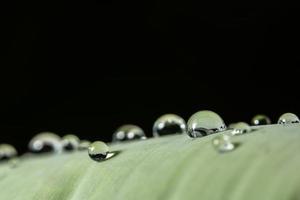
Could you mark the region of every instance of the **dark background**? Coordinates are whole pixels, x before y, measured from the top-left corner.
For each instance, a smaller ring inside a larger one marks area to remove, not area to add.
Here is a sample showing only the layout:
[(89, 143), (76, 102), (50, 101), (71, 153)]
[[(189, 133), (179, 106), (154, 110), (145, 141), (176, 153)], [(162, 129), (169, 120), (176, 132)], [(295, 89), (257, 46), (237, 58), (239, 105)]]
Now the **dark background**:
[(31, 137), (41, 131), (52, 131), (61, 135), (73, 133), (85, 139), (110, 141), (113, 132), (120, 124), (131, 123), (140, 125), (150, 137), (152, 125), (156, 118), (165, 113), (177, 113), (187, 120), (190, 115), (199, 110), (207, 109), (214, 110), (222, 116), (227, 124), (238, 121), (249, 121), (256, 113), (266, 113), (275, 123), (282, 112), (300, 113), (298, 93), (299, 83), (299, 27), (297, 11), (285, 8), (278, 2), (220, 2), (214, 1), (204, 2), (185, 0), (147, 0), (143, 1), (90, 0), (81, 2), (53, 1), (30, 1), (25, 4), (15, 3), (2, 8), (8, 12), (1, 16), (0, 71), (1, 90), (0, 103), (0, 143), (10, 143), (16, 146), (19, 151), (24, 152)]

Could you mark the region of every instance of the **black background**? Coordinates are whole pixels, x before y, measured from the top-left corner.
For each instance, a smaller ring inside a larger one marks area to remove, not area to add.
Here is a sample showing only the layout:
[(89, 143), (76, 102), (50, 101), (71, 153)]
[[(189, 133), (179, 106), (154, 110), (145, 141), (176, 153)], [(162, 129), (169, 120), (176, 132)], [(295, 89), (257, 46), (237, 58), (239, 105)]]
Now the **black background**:
[(73, 133), (85, 139), (110, 141), (113, 132), (120, 124), (131, 123), (140, 125), (150, 137), (152, 125), (156, 118), (165, 113), (177, 113), (187, 120), (190, 115), (199, 110), (207, 109), (214, 110), (222, 116), (227, 124), (238, 121), (250, 121), (251, 117), (258, 113), (266, 113), (274, 122), (284, 112), (300, 113), (298, 90), (299, 41), (298, 18), (296, 10), (284, 8), (279, 2), (234, 2), (166, 0), (127, 1), (107, 0), (101, 1), (89, 0), (80, 2), (54, 1), (30, 1), (25, 4), (15, 3), (2, 8), (9, 12), (1, 15), (1, 37), (0, 78), (1, 84), (0, 109), (0, 143), (10, 143), (16, 146), (20, 152), (24, 152), (31, 137), (41, 131), (52, 131), (61, 135)]

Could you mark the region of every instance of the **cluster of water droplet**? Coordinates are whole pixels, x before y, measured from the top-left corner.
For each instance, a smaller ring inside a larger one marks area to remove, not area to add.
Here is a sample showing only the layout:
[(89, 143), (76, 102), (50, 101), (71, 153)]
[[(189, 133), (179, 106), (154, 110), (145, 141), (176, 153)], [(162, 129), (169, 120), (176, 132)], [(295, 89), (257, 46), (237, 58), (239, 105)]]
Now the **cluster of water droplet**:
[[(29, 150), (33, 153), (48, 153), (46, 152), (60, 153), (63, 151), (71, 151), (79, 149), (81, 142), (79, 138), (77, 136), (73, 135), (66, 135), (61, 138), (61, 137), (51, 132), (42, 132), (33, 137), (30, 141), (28, 146)], [(82, 146), (80, 148), (84, 148), (84, 146), (89, 141), (81, 141), (84, 142)]]
[(49, 132), (43, 132), (38, 134), (34, 137), (32, 139), (29, 143), (29, 150), (34, 153), (43, 153), (45, 152), (60, 153), (63, 151), (68, 151), (81, 150), (79, 151), (87, 150), (89, 155), (93, 160), (98, 161), (102, 160), (106, 158), (109, 152), (108, 147), (104, 142), (98, 141), (91, 143), (90, 141), (86, 140), (81, 140), (75, 135), (66, 135), (61, 138), (57, 135), (53, 133)]
[[(187, 122), (181, 117), (175, 114), (166, 114), (159, 117), (155, 122), (153, 126), (153, 136), (156, 137), (173, 134), (186, 134), (192, 138), (197, 138), (220, 132), (222, 133), (213, 138), (212, 143), (215, 149), (220, 152), (226, 152), (234, 150), (237, 145), (230, 140), (234, 136), (252, 132), (256, 128), (252, 128), (248, 123), (244, 122), (233, 123), (227, 128), (222, 118), (215, 112), (207, 110), (203, 110), (195, 113), (189, 118)], [(81, 140), (75, 135), (71, 135), (71, 134), (61, 137), (51, 132), (41, 132), (31, 139), (28, 145), (30, 152), (35, 153), (44, 153), (49, 152), (56, 153), (60, 153), (64, 151), (75, 151), (73, 150), (87, 151), (90, 158), (96, 161), (101, 161), (109, 158), (115, 154), (109, 151), (109, 147), (104, 142), (100, 141), (90, 142), (86, 140)], [(147, 138), (142, 128), (136, 125), (130, 124), (119, 126), (113, 134), (112, 142), (119, 142), (137, 140), (142, 140)], [(18, 163), (15, 159), (17, 155), (16, 149), (12, 146), (8, 144), (0, 144), (0, 161), (9, 160), (14, 162), (11, 163)], [(278, 124), (288, 125), (300, 122), (299, 118), (294, 113), (285, 113), (279, 117)], [(265, 115), (260, 114), (253, 117), (250, 123), (255, 126), (266, 125), (271, 124), (271, 120)], [(223, 132), (227, 130), (231, 132)]]

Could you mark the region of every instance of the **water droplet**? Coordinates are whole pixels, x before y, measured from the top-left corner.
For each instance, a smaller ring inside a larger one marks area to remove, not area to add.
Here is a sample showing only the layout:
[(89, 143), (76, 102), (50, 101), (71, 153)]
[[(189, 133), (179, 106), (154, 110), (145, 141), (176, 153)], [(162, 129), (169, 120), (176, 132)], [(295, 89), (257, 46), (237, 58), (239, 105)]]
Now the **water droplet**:
[(81, 140), (78, 147), (78, 150), (84, 150), (88, 149), (89, 145), (90, 147), (91, 142), (86, 140)]
[(254, 125), (266, 125), (271, 124), (271, 121), (269, 117), (265, 115), (260, 114), (255, 116), (254, 116), (251, 121), (251, 124)]
[(69, 134), (70, 135), (66, 135), (62, 137), (62, 141), (63, 149), (67, 151), (77, 150), (76, 149), (78, 148), (80, 140), (77, 136)]
[(113, 142), (122, 141), (132, 140), (141, 139), (146, 139), (145, 133), (144, 132), (139, 126), (128, 124), (129, 125), (124, 125), (120, 127), (114, 132), (113, 137)]
[(29, 150), (34, 153), (51, 152), (59, 153), (62, 151), (62, 147), (61, 138), (57, 135), (53, 133), (49, 132), (42, 132), (33, 137), (29, 143)]
[(222, 119), (219, 115), (214, 112), (206, 110), (202, 111), (199, 111), (192, 115), (188, 121), (187, 125), (188, 129), (188, 135), (192, 138), (205, 136), (217, 132), (226, 130), (226, 126)]
[(299, 123), (300, 121), (298, 117), (296, 117), (298, 116), (292, 113), (286, 113), (282, 115), (281, 115), (278, 121), (278, 124), (288, 124)]
[(233, 129), (236, 123), (232, 123), (228, 125), (228, 129)]
[(109, 152), (109, 148), (104, 142), (100, 141), (96, 141), (92, 143), (91, 143), (89, 147), (88, 148), (88, 154), (90, 158), (96, 161), (100, 161), (105, 159), (107, 156)]
[(230, 133), (233, 135), (243, 134), (246, 133), (251, 132), (251, 127), (249, 126), (250, 125), (244, 122), (240, 122), (232, 124), (228, 127), (234, 130)]
[(225, 134), (223, 134), (216, 136), (212, 141), (212, 143), (215, 149), (221, 153), (228, 152), (234, 150), (235, 146), (231, 141), (231, 137), (230, 136)]
[(186, 123), (184, 119), (177, 115), (173, 114), (167, 114), (163, 115), (156, 120), (153, 126), (153, 136), (157, 137), (158, 136), (173, 134), (181, 134), (186, 132)]
[(0, 161), (9, 160), (15, 157), (16, 155), (17, 157), (17, 152), (15, 148), (12, 145), (8, 144), (0, 144)]

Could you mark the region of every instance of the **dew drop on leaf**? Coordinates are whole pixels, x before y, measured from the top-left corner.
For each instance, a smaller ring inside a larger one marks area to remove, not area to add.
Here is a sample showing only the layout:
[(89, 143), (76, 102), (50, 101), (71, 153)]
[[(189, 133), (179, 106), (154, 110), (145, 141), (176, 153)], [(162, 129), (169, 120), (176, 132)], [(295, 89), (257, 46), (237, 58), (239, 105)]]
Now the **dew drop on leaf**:
[(230, 136), (225, 134), (220, 134), (222, 135), (219, 135), (214, 138), (213, 138), (212, 142), (213, 146), (217, 151), (221, 153), (228, 152), (234, 150), (235, 146), (231, 141), (231, 137)]
[(66, 135), (62, 137), (62, 141), (63, 149), (66, 151), (72, 151), (77, 149), (79, 145), (80, 140), (76, 135), (68, 134), (70, 135)]
[(78, 150), (87, 150), (89, 146), (91, 143), (90, 141), (86, 140), (81, 140), (78, 147)]
[(28, 146), (30, 151), (34, 153), (38, 153), (51, 152), (59, 153), (62, 151), (62, 147), (61, 138), (57, 135), (51, 132), (42, 132), (33, 137), (30, 141)]
[(251, 128), (248, 123), (244, 122), (240, 122), (232, 124), (228, 127), (231, 129), (233, 129), (231, 133), (233, 135), (237, 135), (251, 132)]
[(144, 132), (140, 127), (135, 125), (127, 124), (128, 125), (123, 125), (121, 126), (114, 132), (112, 141), (114, 142), (125, 141), (131, 140), (146, 139), (145, 133)]
[(194, 138), (196, 137), (200, 137), (204, 136), (218, 132), (226, 130), (226, 126), (223, 120), (219, 115), (212, 111), (204, 110), (205, 111), (201, 111), (197, 112), (190, 117), (187, 123), (188, 132), (187, 132), (189, 136)]
[(271, 124), (271, 121), (269, 117), (265, 115), (261, 114), (257, 114), (259, 115), (254, 116), (251, 121), (251, 124), (254, 125), (266, 125)]
[(0, 161), (10, 160), (11, 159), (17, 156), (17, 152), (15, 148), (11, 145), (9, 144), (0, 144)]
[(164, 135), (177, 134), (182, 134), (186, 132), (186, 123), (184, 119), (177, 115), (173, 114), (167, 114), (163, 115), (156, 120), (153, 126), (153, 136), (156, 137)]
[(299, 123), (300, 121), (297, 115), (296, 115), (292, 113), (286, 113), (284, 114), (279, 117), (278, 124), (288, 124)]
[(92, 143), (91, 143), (89, 147), (88, 148), (88, 154), (90, 158), (96, 161), (100, 161), (104, 160), (107, 156), (109, 152), (109, 148), (104, 142), (100, 141), (96, 141)]

